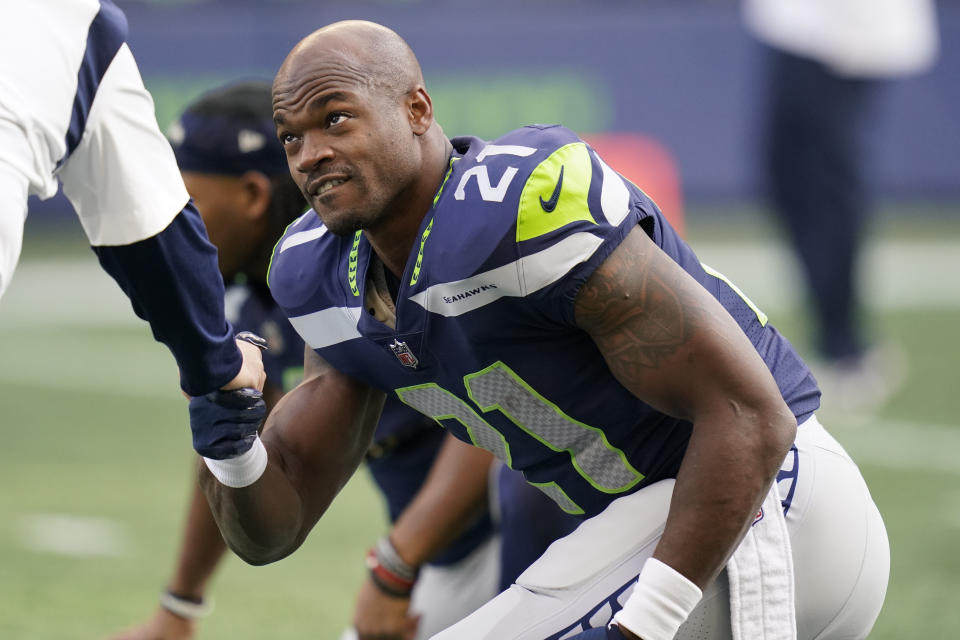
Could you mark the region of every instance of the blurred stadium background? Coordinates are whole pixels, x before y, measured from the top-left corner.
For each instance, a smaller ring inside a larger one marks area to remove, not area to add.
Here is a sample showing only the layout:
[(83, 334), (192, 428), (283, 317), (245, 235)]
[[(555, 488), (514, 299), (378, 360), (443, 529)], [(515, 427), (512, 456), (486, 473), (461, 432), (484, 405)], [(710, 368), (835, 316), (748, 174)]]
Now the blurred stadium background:
[[(792, 255), (758, 196), (759, 51), (742, 28), (734, 0), (653, 2), (390, 0), (371, 2), (212, 0), (117, 1), (130, 21), (130, 41), (164, 127), (186, 102), (213, 85), (239, 78), (270, 78), (291, 46), (317, 26), (346, 17), (378, 20), (404, 35), (419, 56), (445, 132), (492, 136), (525, 123), (559, 121), (582, 133), (640, 133), (669, 150), (682, 190), (687, 232), (702, 258), (738, 283), (804, 352), (808, 352), (805, 300)], [(11, 289), (0, 303), (0, 421), (0, 639), (97, 638), (136, 621), (152, 610), (171, 568), (185, 508), (192, 464), (186, 415), (172, 360), (98, 266), (64, 200), (60, 198), (31, 206), (24, 255)], [(960, 463), (960, 422), (957, 417), (960, 301), (960, 2), (940, 1), (941, 56), (932, 72), (893, 84), (885, 91), (876, 120), (870, 170), (880, 198), (863, 270), (874, 334), (902, 347), (908, 362), (906, 383), (876, 417), (825, 412), (820, 417), (860, 463), (889, 527), (893, 558), (890, 590), (872, 638), (960, 638)], [(362, 553), (385, 528), (380, 502), (361, 471), (297, 554), (270, 567), (252, 568), (231, 557), (214, 580), (215, 613), (201, 625), (200, 638), (334, 638), (351, 617), (353, 593), (363, 574)]]

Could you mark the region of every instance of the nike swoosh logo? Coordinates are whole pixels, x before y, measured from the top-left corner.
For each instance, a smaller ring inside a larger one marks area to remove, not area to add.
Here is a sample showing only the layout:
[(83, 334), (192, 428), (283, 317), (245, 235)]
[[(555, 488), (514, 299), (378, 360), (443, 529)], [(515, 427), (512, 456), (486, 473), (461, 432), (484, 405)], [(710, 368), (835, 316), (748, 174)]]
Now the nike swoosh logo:
[(554, 211), (557, 205), (561, 191), (563, 179), (564, 168), (562, 164), (557, 183), (549, 200), (545, 201), (541, 195), (540, 199), (540, 203), (543, 210), (548, 213)]

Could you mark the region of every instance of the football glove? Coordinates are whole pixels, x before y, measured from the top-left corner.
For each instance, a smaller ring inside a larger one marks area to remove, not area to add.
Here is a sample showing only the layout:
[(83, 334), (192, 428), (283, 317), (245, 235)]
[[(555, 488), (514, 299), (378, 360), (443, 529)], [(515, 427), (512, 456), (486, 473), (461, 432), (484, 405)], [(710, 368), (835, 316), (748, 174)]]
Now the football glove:
[(191, 398), (189, 404), (190, 425), (193, 437), (193, 448), (203, 457), (218, 460), (234, 458), (248, 451), (258, 436), (258, 431), (266, 416), (266, 406), (261, 392), (250, 388), (244, 388), (227, 391), (218, 390), (205, 395)]

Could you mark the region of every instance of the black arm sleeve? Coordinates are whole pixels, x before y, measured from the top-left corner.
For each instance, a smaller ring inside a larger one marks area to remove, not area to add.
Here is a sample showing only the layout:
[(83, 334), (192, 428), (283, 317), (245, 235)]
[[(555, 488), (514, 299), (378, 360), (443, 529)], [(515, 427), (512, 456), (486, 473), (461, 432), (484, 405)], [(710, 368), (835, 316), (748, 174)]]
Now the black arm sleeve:
[(150, 324), (154, 337), (170, 349), (179, 366), (182, 389), (191, 396), (199, 396), (222, 387), (235, 377), (240, 370), (242, 357), (234, 342), (232, 328), (224, 316), (224, 285), (217, 266), (217, 250), (208, 240), (200, 217), (191, 200), (165, 230), (154, 236), (129, 245), (92, 247), (102, 266), (117, 282), (130, 299), (135, 313)]

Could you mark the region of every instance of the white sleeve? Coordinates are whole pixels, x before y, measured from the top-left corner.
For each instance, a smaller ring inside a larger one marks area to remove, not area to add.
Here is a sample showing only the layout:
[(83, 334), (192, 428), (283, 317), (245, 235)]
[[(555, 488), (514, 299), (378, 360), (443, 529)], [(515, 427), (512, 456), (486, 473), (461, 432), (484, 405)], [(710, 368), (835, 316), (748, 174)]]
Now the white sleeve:
[(96, 0), (45, 0), (41, 2), (4, 3), (0, 15), (0, 134), (2, 141), (0, 156), (29, 180), (29, 193), (44, 199), (54, 196), (58, 187), (54, 172), (58, 162), (66, 152), (65, 137), (70, 124), (73, 104), (78, 85), (78, 70), (83, 60), (89, 27), (100, 6)]
[(59, 172), (65, 194), (74, 206), (91, 244), (95, 246), (125, 245), (153, 236), (166, 228), (189, 200), (171, 148), (156, 122), (153, 100), (144, 87), (134, 59), (125, 43), (120, 48), (103, 77), (91, 107), (81, 141)]
[(30, 179), (17, 167), (5, 159), (11, 155), (17, 158), (16, 147), (28, 147), (22, 136), (8, 135), (14, 132), (5, 120), (0, 119), (0, 148), (4, 148), (4, 157), (0, 159), (0, 298), (8, 286), (19, 257), (21, 249), (24, 223), (27, 211), (27, 199)]
[(893, 77), (926, 71), (934, 62), (940, 45), (934, 0), (743, 0), (743, 15), (747, 29), (761, 41), (775, 48), (822, 62), (841, 75), (853, 77)]

